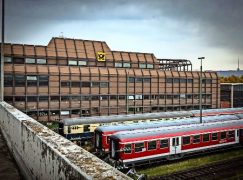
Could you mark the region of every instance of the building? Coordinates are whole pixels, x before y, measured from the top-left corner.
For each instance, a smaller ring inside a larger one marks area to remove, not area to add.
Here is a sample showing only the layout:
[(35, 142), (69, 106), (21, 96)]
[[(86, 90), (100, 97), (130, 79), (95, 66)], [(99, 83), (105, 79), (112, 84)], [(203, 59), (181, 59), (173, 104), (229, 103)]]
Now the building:
[[(125, 114), (164, 111), (184, 110), (199, 109), (199, 72), (191, 71), (191, 63), (187, 60), (179, 60), (157, 59), (153, 54), (149, 53), (126, 52), (120, 51), (112, 51), (105, 42), (62, 38), (52, 38), (47, 46), (30, 45), (20, 44), (5, 44), (4, 89), (4, 100), (34, 118), (40, 121), (53, 121), (69, 117), (110, 115), (113, 114)], [(216, 72), (203, 72), (202, 98), (203, 108), (219, 108), (219, 80)]]
[(221, 83), (220, 92), (221, 90), (221, 106), (222, 108), (237, 107), (243, 107), (243, 83)]

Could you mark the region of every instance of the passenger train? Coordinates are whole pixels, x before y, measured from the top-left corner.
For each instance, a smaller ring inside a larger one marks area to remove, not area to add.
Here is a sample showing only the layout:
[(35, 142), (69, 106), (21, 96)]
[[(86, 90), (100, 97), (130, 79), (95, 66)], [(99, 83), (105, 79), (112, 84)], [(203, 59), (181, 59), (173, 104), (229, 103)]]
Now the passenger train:
[[(94, 129), (102, 125), (106, 125), (123, 124), (132, 123), (143, 122), (173, 119), (178, 119), (191, 117), (195, 117), (200, 115), (200, 110), (193, 110), (191, 111), (178, 111), (170, 112), (148, 113), (140, 114), (122, 115), (100, 116), (89, 117), (71, 118), (65, 119), (60, 121), (59, 126), (59, 134), (72, 141), (80, 141), (89, 139), (93, 138), (94, 134)], [(230, 114), (234, 114), (243, 113), (243, 108), (229, 108), (227, 109), (213, 109), (203, 110), (203, 116), (216, 115)]]
[[(117, 133), (115, 132), (130, 131), (141, 129), (158, 128), (162, 127), (177, 126), (194, 124), (198, 124), (201, 122), (200, 121), (199, 117), (192, 117), (194, 118), (190, 118), (171, 120), (165, 120), (153, 122), (147, 122), (137, 123), (125, 124), (115, 125), (101, 126), (96, 128), (94, 138), (95, 136), (95, 148), (98, 155), (104, 155), (109, 152), (109, 147), (110, 137), (111, 135)], [(237, 115), (232, 115), (212, 116), (207, 116), (202, 118), (203, 123), (218, 122), (219, 120), (219, 122), (243, 119), (243, 114), (235, 114)]]
[(177, 159), (189, 154), (196, 153), (204, 151), (211, 150), (228, 147), (241, 143), (243, 143), (243, 119), (239, 119), (241, 120), (236, 120), (220, 122), (213, 122), (205, 124), (197, 124), (187, 125), (168, 127), (153, 129), (137, 130), (133, 131), (119, 132), (111, 135), (110, 140), (110, 160), (118, 167), (128, 167), (150, 162), (157, 162), (163, 159), (171, 160), (172, 159)]

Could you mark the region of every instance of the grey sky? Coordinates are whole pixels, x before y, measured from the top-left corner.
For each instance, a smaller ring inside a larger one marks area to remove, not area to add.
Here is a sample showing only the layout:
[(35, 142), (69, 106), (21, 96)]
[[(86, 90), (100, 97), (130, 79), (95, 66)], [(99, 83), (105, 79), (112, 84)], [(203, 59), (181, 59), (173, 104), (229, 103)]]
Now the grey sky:
[(236, 69), (238, 56), (243, 61), (243, 1), (239, 0), (5, 0), (6, 4), (6, 41), (16, 43), (41, 44), (46, 45), (52, 36), (58, 36), (63, 32), (65, 37), (74, 38), (101, 40), (106, 41), (113, 50), (139, 51), (144, 52), (152, 52), (159, 58), (180, 58), (189, 59), (192, 61), (194, 69), (199, 69), (198, 56), (205, 56), (204, 69), (210, 69), (214, 70), (225, 69)]

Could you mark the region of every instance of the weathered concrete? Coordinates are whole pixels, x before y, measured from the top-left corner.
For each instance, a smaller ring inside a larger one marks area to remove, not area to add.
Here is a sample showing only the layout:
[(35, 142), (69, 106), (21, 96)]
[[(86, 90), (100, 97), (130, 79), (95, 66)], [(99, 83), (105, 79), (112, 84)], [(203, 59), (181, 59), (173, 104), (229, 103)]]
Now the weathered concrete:
[(3, 101), (0, 105), (0, 127), (9, 147), (13, 154), (24, 176), (28, 179), (41, 179), (45, 180), (52, 179), (131, 179), (85, 150), (62, 137), (23, 113)]

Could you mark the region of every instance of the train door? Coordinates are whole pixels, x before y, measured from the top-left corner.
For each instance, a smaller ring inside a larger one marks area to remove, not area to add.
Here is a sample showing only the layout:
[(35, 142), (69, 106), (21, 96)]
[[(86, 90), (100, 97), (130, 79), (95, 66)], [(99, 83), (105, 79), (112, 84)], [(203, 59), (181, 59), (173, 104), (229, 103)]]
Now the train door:
[(181, 153), (181, 137), (172, 137), (174, 138), (170, 138), (170, 155), (178, 154)]
[[(243, 129), (239, 129), (239, 138), (240, 144), (242, 144), (243, 146)], [(238, 133), (237, 132), (237, 134), (238, 134)]]

